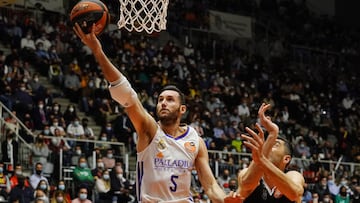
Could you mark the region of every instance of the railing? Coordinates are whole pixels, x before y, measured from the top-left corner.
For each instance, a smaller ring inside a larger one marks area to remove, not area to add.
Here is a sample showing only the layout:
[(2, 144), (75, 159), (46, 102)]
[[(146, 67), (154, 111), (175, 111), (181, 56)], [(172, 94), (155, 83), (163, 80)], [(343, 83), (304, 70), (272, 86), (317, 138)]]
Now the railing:
[[(215, 177), (218, 177), (225, 168), (229, 170), (231, 174), (237, 174), (238, 170), (243, 168), (244, 164), (248, 165), (252, 159), (251, 158), (251, 153), (224, 152), (223, 151), (209, 150), (209, 159), (210, 159), (209, 163), (214, 173)], [(348, 162), (343, 162), (341, 156), (338, 161), (328, 160), (324, 160), (320, 159), (316, 160), (300, 158), (293, 157), (290, 166), (294, 167), (305, 176), (307, 171), (309, 170), (308, 167), (310, 164), (316, 162), (324, 166), (326, 165), (330, 170), (334, 178), (340, 178), (335, 176), (340, 167), (344, 169), (350, 173), (349, 176), (353, 175), (356, 171), (360, 169), (360, 163)], [(224, 162), (224, 158), (229, 156), (233, 158), (237, 164), (230, 164), (225, 161)]]
[[(14, 114), (0, 101), (0, 122), (1, 134), (0, 141), (2, 142), (6, 140), (7, 134), (12, 130), (16, 135), (15, 139), (19, 142), (18, 157), (18, 163), (23, 167), (24, 171), (31, 171), (33, 166), (30, 159), (31, 153), (32, 145), (28, 143), (21, 135), (21, 134), (25, 133), (30, 136), (34, 139), (35, 137), (34, 133), (24, 125), (20, 119)], [(120, 155), (115, 155), (116, 158), (121, 159), (124, 165), (124, 171), (128, 173), (129, 167), (128, 155), (124, 143), (118, 142), (114, 142), (91, 140), (85, 140), (73, 138), (61, 137), (61, 139), (69, 141), (78, 142), (94, 143), (94, 148), (100, 146), (104, 145), (109, 146), (117, 146), (120, 152)], [(59, 166), (61, 167), (59, 177), (63, 177), (63, 167), (62, 161), (63, 153), (61, 150), (60, 157), (60, 161)], [(44, 136), (44, 138), (51, 139), (56, 139), (56, 137), (50, 136)], [(13, 160), (9, 161), (11, 162), (5, 164), (10, 166), (14, 166)], [(7, 118), (11, 118), (14, 122), (11, 123), (6, 121)], [(95, 166), (96, 160), (92, 160), (92, 165)], [(1, 144), (0, 147), (1, 150)]]
[(338, 64), (342, 62), (342, 60), (341, 53), (327, 50), (325, 49), (319, 49), (305, 46), (297, 45), (293, 45), (291, 46), (292, 52), (292, 57), (293, 61), (298, 63), (301, 65), (309, 65), (316, 66), (323, 65), (321, 66), (328, 65), (327, 67), (332, 64), (337, 67)]
[[(29, 156), (31, 152), (31, 145), (26, 142), (20, 134), (20, 132), (31, 136), (34, 137), (33, 133), (7, 108), (1, 101), (0, 104), (0, 121), (1, 135), (0, 139), (2, 143), (6, 138), (8, 133), (13, 132), (16, 134), (15, 140), (19, 142), (18, 157), (19, 162), (25, 170), (26, 169), (31, 169), (31, 166)], [(5, 163), (8, 167), (10, 166), (14, 166), (13, 160), (9, 160), (11, 161), (7, 163)], [(11, 122), (6, 122), (5, 118), (10, 118), (15, 122), (9, 123)]]

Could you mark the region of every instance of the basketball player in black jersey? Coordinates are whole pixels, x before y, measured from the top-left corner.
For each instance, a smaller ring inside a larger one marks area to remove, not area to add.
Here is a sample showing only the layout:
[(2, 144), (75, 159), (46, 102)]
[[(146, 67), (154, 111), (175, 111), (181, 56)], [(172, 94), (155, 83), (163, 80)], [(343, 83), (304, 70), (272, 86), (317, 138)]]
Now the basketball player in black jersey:
[[(241, 171), (238, 176), (238, 181), (239, 187), (236, 195), (241, 197), (244, 203), (270, 203), (274, 202), (279, 203), (301, 202), (303, 192), (304, 178), (298, 171), (285, 171), (290, 162), (292, 157), (292, 149), (291, 145), (286, 138), (278, 135), (279, 130), (277, 125), (271, 121), (269, 117), (265, 116), (265, 112), (270, 108), (270, 104), (262, 104), (258, 112), (260, 123), (267, 131), (268, 135), (266, 141), (264, 141), (264, 133), (259, 124), (256, 124), (257, 133), (253, 130), (249, 128), (245, 128), (250, 135), (241, 135), (244, 140), (244, 144), (252, 150), (252, 161), (249, 166)], [(226, 202), (236, 202), (227, 197)]]

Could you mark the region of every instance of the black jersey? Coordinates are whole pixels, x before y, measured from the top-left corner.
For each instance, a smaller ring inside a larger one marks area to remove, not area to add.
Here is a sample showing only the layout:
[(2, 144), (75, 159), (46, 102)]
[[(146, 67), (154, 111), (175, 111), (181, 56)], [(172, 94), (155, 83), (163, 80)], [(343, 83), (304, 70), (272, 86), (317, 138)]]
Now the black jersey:
[(277, 190), (276, 190), (271, 194), (266, 187), (264, 182), (261, 178), (260, 183), (256, 188), (244, 201), (244, 203), (291, 203), (296, 202), (290, 200), (282, 194)]

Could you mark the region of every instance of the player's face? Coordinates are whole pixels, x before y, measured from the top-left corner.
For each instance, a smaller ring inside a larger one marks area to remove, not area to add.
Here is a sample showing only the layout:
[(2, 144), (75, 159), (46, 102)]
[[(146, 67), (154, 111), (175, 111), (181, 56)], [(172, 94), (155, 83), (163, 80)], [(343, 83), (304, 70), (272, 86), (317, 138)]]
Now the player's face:
[(183, 113), (184, 105), (181, 105), (179, 93), (175, 91), (170, 90), (166, 90), (161, 93), (158, 98), (157, 109), (157, 115), (160, 121), (165, 122), (175, 122)]
[(284, 167), (285, 169), (285, 165), (288, 163), (285, 161), (289, 161), (290, 157), (289, 155), (286, 155), (285, 151), (285, 143), (283, 140), (279, 139), (277, 139), (273, 147), (269, 157), (270, 161), (275, 165), (280, 168)]

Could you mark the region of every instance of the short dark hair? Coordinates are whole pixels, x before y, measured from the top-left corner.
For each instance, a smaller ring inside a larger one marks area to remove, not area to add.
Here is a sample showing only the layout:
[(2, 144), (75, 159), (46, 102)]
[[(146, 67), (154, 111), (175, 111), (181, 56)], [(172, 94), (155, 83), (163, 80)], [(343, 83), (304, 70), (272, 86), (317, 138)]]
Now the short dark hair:
[(279, 135), (277, 139), (279, 139), (283, 141), (284, 141), (285, 146), (286, 154), (291, 156), (292, 158), (293, 154), (293, 148), (291, 143), (287, 138), (286, 136), (281, 134), (282, 135)]
[(165, 86), (159, 91), (159, 95), (163, 92), (167, 90), (170, 90), (175, 91), (179, 93), (180, 97), (181, 104), (183, 104), (184, 106), (185, 102), (185, 96), (179, 88), (174, 85), (167, 85)]

